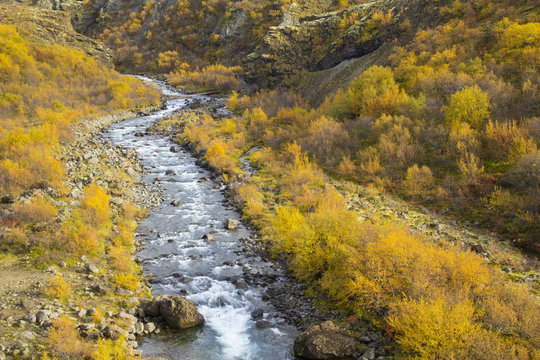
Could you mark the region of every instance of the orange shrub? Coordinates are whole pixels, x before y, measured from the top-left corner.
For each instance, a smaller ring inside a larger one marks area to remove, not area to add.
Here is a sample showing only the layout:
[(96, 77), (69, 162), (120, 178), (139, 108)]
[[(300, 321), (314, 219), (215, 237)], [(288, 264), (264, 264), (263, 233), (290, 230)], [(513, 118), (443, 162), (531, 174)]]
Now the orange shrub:
[(90, 355), (90, 347), (82, 341), (76, 328), (76, 322), (65, 315), (56, 320), (53, 321), (53, 326), (49, 332), (48, 341), (52, 355), (58, 358), (67, 360), (72, 359), (82, 359)]
[(15, 212), (15, 218), (19, 221), (30, 223), (34, 223), (43, 221), (47, 222), (52, 220), (56, 216), (58, 209), (54, 205), (50, 199), (45, 197), (41, 195), (37, 195), (32, 198), (29, 202), (25, 203), (21, 203), (17, 204), (14, 208)]

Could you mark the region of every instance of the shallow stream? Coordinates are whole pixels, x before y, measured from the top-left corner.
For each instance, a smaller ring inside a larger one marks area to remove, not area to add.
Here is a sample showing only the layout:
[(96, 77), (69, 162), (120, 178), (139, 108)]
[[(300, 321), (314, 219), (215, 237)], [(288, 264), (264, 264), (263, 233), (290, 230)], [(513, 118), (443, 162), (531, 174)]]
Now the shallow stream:
[[(278, 268), (255, 255), (245, 255), (241, 238), (249, 238), (252, 234), (240, 223), (238, 230), (227, 230), (224, 225), (227, 218), (240, 219), (240, 215), (229, 206), (219, 185), (210, 179), (210, 173), (195, 164), (196, 159), (186, 151), (173, 152), (169, 149), (174, 145), (169, 139), (156, 136), (139, 136), (157, 120), (197, 102), (210, 101), (204, 96), (183, 98), (182, 94), (167, 88), (163, 83), (155, 81), (164, 94), (173, 98), (166, 101), (163, 109), (154, 113), (121, 122), (111, 126), (104, 136), (117, 145), (136, 150), (147, 172), (142, 181), (151, 184), (159, 184), (164, 202), (139, 224), (139, 236), (144, 244), (137, 256), (143, 259), (142, 265), (144, 273), (153, 275), (152, 295), (169, 294), (185, 296), (196, 304), (206, 320), (203, 327), (182, 331), (168, 331), (155, 336), (146, 338), (140, 346), (144, 355), (157, 354), (167, 354), (174, 359), (193, 360), (279, 360), (294, 359), (291, 351), (296, 329), (286, 324), (268, 302), (261, 300), (267, 284), (252, 280), (257, 274), (274, 275), (278, 281), (282, 274)], [(251, 312), (262, 309), (264, 313), (263, 318), (269, 322), (269, 327), (258, 328)], [(207, 234), (215, 236), (215, 241), (207, 241), (202, 237)], [(180, 200), (180, 206), (171, 205), (172, 200)], [(244, 281), (247, 273), (252, 281)]]

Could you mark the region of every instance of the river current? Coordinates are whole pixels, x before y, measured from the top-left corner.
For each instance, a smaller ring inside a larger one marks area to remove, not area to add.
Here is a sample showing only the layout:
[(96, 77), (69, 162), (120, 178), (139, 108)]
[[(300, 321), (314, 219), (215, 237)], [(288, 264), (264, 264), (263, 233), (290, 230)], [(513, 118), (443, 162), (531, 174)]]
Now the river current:
[[(202, 327), (180, 331), (167, 331), (155, 336), (145, 338), (138, 348), (143, 350), (143, 355), (166, 354), (176, 360), (279, 360), (294, 359), (291, 349), (297, 330), (283, 321), (268, 302), (262, 300), (266, 285), (243, 281), (244, 274), (271, 273), (280, 276), (279, 269), (255, 255), (245, 255), (241, 239), (251, 237), (250, 231), (241, 224), (237, 230), (225, 230), (225, 221), (230, 218), (240, 219), (240, 215), (227, 204), (222, 187), (210, 179), (210, 172), (196, 165), (196, 159), (186, 151), (174, 152), (169, 150), (174, 144), (168, 139), (157, 136), (138, 136), (159, 119), (199, 102), (209, 101), (208, 96), (186, 97), (158, 81), (154, 81), (170, 99), (165, 101), (164, 108), (149, 115), (135, 118), (118, 123), (110, 127), (104, 136), (116, 145), (136, 150), (146, 171), (142, 181), (151, 184), (159, 184), (164, 202), (139, 224), (138, 236), (143, 244), (137, 256), (142, 260), (143, 273), (153, 275), (152, 295), (168, 294), (185, 296), (196, 304), (206, 321)], [(256, 326), (256, 320), (251, 314), (256, 309), (259, 313), (262, 308), (268, 327)], [(215, 241), (208, 241), (202, 238), (206, 233), (215, 236)], [(180, 206), (172, 206), (172, 200), (180, 200)]]

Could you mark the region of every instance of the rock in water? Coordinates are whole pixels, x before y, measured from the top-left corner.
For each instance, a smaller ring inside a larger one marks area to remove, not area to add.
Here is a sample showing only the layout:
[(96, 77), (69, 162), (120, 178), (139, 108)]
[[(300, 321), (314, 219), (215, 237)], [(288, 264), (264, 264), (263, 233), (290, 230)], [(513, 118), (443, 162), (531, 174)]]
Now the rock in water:
[(180, 206), (181, 205), (181, 201), (178, 199), (176, 199), (172, 201), (171, 204), (176, 207)]
[(343, 330), (337, 328), (330, 322), (326, 322), (322, 324), (315, 326), (298, 335), (294, 343), (294, 355), (304, 359), (320, 360), (335, 359), (345, 359), (351, 357), (359, 350), (359, 346), (354, 337), (348, 334)]
[(170, 149), (171, 152), (175, 152), (176, 153), (181, 151), (181, 147), (179, 146), (171, 146)]
[(155, 301), (159, 301), (159, 309), (161, 317), (172, 327), (178, 329), (184, 329), (197, 326), (204, 324), (204, 318), (197, 310), (196, 306), (190, 301), (181, 297), (169, 295), (164, 295), (162, 296), (158, 296)]
[(230, 218), (228, 219), (227, 220), (225, 226), (227, 230), (233, 230), (237, 229), (239, 225), (239, 221), (235, 219)]

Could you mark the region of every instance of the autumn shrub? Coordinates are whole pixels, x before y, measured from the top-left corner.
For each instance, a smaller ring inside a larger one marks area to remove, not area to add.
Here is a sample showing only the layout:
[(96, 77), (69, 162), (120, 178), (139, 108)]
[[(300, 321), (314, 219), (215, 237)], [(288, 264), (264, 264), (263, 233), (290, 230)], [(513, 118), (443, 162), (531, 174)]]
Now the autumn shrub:
[(115, 274), (112, 278), (112, 282), (116, 284), (122, 288), (133, 291), (138, 289), (141, 281), (141, 276), (133, 273), (121, 273), (119, 274)]
[(84, 195), (81, 200), (79, 209), (82, 219), (88, 224), (95, 226), (101, 226), (109, 221), (111, 216), (109, 203), (110, 197), (103, 188), (93, 183), (84, 188)]
[(422, 359), (463, 359), (468, 358), (468, 348), (475, 345), (468, 343), (475, 333), (481, 330), (475, 323), (475, 309), (471, 304), (465, 303), (450, 304), (442, 298), (433, 299), (407, 300), (394, 307), (389, 318), (389, 324), (396, 330), (396, 339), (403, 350), (412, 355)]
[(48, 284), (44, 287), (43, 291), (45, 295), (54, 298), (63, 300), (67, 298), (71, 293), (71, 286), (65, 281), (61, 275), (56, 275), (49, 280)]
[(240, 67), (227, 67), (219, 64), (217, 65), (212, 65), (192, 71), (186, 71), (172, 72), (169, 76), (169, 82), (176, 86), (184, 86), (207, 90), (231, 90), (238, 89), (239, 85), (237, 78), (243, 69)]
[(477, 86), (467, 87), (457, 92), (451, 96), (449, 105), (444, 112), (445, 118), (450, 128), (454, 128), (458, 126), (462, 123), (467, 123), (474, 129), (479, 130), (484, 128), (490, 116), (490, 108), (491, 106), (489, 96)]
[(37, 194), (27, 202), (17, 204), (14, 208), (15, 213), (14, 217), (19, 221), (27, 223), (48, 222), (55, 218), (58, 211), (57, 207), (52, 203), (51, 199), (44, 196)]
[(335, 167), (339, 162), (348, 152), (350, 138), (348, 133), (341, 124), (330, 118), (323, 116), (311, 123), (305, 137), (299, 140), (303, 150), (314, 156), (321, 166), (330, 166)]
[(48, 341), (52, 355), (59, 359), (71, 360), (72, 359), (82, 359), (91, 354), (91, 349), (88, 344), (82, 340), (76, 327), (77, 325), (75, 321), (66, 316), (63, 316), (58, 319), (53, 321), (53, 325), (49, 332)]
[(408, 195), (415, 196), (427, 195), (434, 186), (434, 179), (433, 175), (431, 171), (428, 167), (424, 165), (420, 167), (416, 164), (415, 164), (407, 170), (406, 177), (403, 183), (403, 187)]
[(128, 354), (128, 349), (126, 345), (125, 339), (121, 338), (117, 340), (114, 340), (101, 338), (97, 341), (94, 353), (93, 351), (92, 359), (97, 360), (132, 360), (137, 358)]
[(60, 237), (56, 240), (54, 245), (63, 247), (78, 255), (90, 254), (98, 252), (102, 249), (103, 241), (101, 234), (83, 221), (79, 213), (77, 211), (62, 222), (62, 228), (60, 233)]

